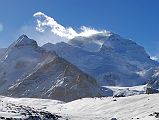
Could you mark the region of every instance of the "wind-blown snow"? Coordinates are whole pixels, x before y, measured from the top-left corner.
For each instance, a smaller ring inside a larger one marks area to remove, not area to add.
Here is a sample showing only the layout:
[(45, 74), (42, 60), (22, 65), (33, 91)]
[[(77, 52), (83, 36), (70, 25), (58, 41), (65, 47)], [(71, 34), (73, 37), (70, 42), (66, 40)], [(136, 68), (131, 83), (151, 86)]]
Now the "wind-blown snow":
[[(44, 32), (46, 28), (47, 27), (49, 26), (50, 27), (52, 32), (62, 37), (65, 37), (70, 39), (71, 38), (72, 38), (77, 35), (76, 31), (74, 30), (70, 27), (71, 28), (66, 28), (59, 24), (52, 18), (48, 16), (41, 12), (38, 12), (33, 15), (33, 16), (37, 18), (38, 18), (37, 21), (37, 27), (36, 29), (41, 32)], [(39, 19), (44, 19), (44, 21), (42, 21)]]
[(41, 12), (38, 12), (33, 15), (37, 20), (37, 25), (36, 29), (40, 32), (44, 32), (47, 28), (50, 28), (52, 33), (60, 36), (61, 37), (68, 38), (66, 39), (71, 39), (78, 36), (82, 36), (87, 37), (95, 34), (102, 33), (106, 33), (107, 31), (105, 30), (101, 31), (95, 30), (95, 29), (84, 26), (81, 27), (81, 32), (77, 33), (79, 32), (75, 31), (72, 27), (69, 27), (67, 28), (63, 26), (56, 21), (55, 22), (54, 18), (48, 16)]
[(151, 56), (151, 59), (157, 61), (159, 61), (159, 57), (157, 56)]

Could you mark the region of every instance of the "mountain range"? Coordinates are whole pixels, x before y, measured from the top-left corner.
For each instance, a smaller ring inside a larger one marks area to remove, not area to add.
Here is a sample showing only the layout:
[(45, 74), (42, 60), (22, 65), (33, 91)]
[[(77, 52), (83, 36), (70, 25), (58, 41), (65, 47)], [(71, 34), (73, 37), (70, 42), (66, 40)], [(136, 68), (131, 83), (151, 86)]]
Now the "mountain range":
[(35, 40), (29, 38), (25, 35), (20, 36), (15, 42), (11, 44), (8, 48), (0, 49), (0, 94), (2, 95), (16, 97), (28, 97), (41, 98), (54, 99), (68, 102), (74, 100), (85, 97), (93, 97), (112, 96), (114, 91), (106, 86), (116, 86), (127, 87), (141, 85), (146, 85), (147, 87), (151, 87), (155, 89), (159, 89), (158, 70), (159, 63), (151, 59), (142, 46), (139, 45), (131, 40), (122, 37), (114, 33), (109, 32), (105, 33), (100, 33), (87, 37), (79, 36), (69, 40), (66, 44), (66, 42), (55, 43), (57, 44), (48, 43), (40, 47)]
[(62, 43), (53, 44), (49, 43), (42, 46), (44, 48), (50, 51), (55, 51), (57, 54), (70, 62), (75, 65), (83, 71), (97, 79), (97, 83), (101, 86), (130, 86), (146, 84), (149, 78), (152, 74), (153, 69), (155, 69), (159, 64), (159, 63), (151, 59), (149, 55), (145, 52), (144, 48), (136, 43), (128, 39), (123, 38), (119, 35), (109, 32), (111, 33), (102, 33), (93, 35), (89, 37), (76, 37), (72, 39), (67, 43), (61, 42)]
[(79, 69), (75, 66), (70, 63), (57, 55), (55, 52), (51, 52), (46, 50), (42, 48), (37, 45), (36, 41), (30, 39), (25, 35), (23, 35), (18, 38), (18, 40), (11, 44), (3, 54), (0, 60), (0, 94), (9, 96), (20, 97), (29, 97), (44, 98), (55, 99), (65, 101), (69, 101), (80, 98), (85, 97), (99, 97), (107, 95), (112, 95), (112, 91), (107, 89), (102, 90), (98, 85), (94, 78), (86, 74)]

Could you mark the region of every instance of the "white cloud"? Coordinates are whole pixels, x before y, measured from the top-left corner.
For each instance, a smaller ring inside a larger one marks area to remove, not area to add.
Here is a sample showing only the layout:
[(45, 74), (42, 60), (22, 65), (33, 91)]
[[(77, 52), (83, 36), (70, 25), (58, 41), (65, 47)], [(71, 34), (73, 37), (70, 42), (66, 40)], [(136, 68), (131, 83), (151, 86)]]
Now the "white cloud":
[(16, 37), (17, 39), (20, 35), (25, 34), (30, 38), (31, 38), (37, 41), (38, 45), (42, 46), (43, 45), (49, 42), (49, 43), (53, 43), (54, 44), (58, 42), (63, 42), (61, 41), (66, 42), (69, 40), (65, 38), (64, 38), (50, 32), (51, 31), (40, 32), (35, 29), (35, 27), (31, 26), (26, 26), (28, 25), (21, 27), (20, 30), (19, 30), (17, 35)]
[(157, 61), (159, 61), (159, 56), (151, 56), (151, 59)]
[(157, 56), (151, 56), (151, 59), (157, 61), (159, 61), (159, 57)]
[(84, 26), (82, 26), (81, 29), (82, 31), (76, 36), (82, 36), (86, 37), (90, 36), (94, 34), (103, 33), (108, 32), (106, 30), (100, 31), (96, 30), (93, 28), (88, 27)]
[(81, 29), (81, 33), (80, 31), (79, 33), (75, 31), (72, 27), (66, 28), (65, 27), (61, 25), (52, 18), (48, 16), (41, 12), (38, 12), (33, 15), (37, 20), (37, 25), (36, 29), (40, 32), (45, 32), (47, 28), (50, 28), (52, 33), (53, 33), (61, 37), (68, 38), (66, 39), (71, 39), (78, 36), (82, 36), (86, 37), (90, 36), (94, 34), (108, 32), (104, 30), (100, 31), (96, 30), (95, 29), (83, 26), (79, 29)]
[(37, 24), (35, 28), (35, 26), (27, 25), (21, 27), (16, 37), (17, 39), (20, 35), (25, 34), (30, 38), (31, 38), (37, 41), (37, 43), (41, 46), (49, 42), (54, 44), (60, 42), (67, 42), (71, 39), (78, 36), (82, 36), (86, 37), (90, 36), (94, 34), (106, 32), (108, 31), (101, 30), (103, 31), (99, 31), (89, 27), (82, 26), (80, 29), (82, 31), (78, 32), (76, 31), (71, 27), (69, 27), (67, 28), (61, 25), (56, 21), (52, 18), (48, 16), (41, 12), (38, 12), (33, 15), (36, 19)]
[(37, 25), (36, 29), (40, 32), (44, 32), (45, 31), (47, 27), (51, 28), (51, 32), (52, 32), (57, 35), (63, 37), (70, 39), (74, 37), (75, 36), (77, 36), (77, 34), (75, 30), (72, 29), (74, 28), (68, 27), (70, 28), (66, 28), (59, 24), (52, 18), (48, 16), (41, 12), (38, 12), (33, 15), (33, 16), (37, 18)]

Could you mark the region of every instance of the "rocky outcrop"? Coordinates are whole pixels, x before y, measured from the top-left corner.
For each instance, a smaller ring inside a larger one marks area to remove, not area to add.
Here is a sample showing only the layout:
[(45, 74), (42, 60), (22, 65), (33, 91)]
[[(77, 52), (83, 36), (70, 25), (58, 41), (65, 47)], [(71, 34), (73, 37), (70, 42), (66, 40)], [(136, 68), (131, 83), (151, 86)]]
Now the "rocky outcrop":
[(150, 94), (159, 93), (159, 90), (157, 90), (153, 88), (147, 87), (145, 91), (146, 94)]
[(159, 93), (159, 71), (158, 73), (159, 69), (159, 68), (156, 68), (153, 72), (153, 73), (148, 82), (146, 88), (145, 92), (148, 94)]

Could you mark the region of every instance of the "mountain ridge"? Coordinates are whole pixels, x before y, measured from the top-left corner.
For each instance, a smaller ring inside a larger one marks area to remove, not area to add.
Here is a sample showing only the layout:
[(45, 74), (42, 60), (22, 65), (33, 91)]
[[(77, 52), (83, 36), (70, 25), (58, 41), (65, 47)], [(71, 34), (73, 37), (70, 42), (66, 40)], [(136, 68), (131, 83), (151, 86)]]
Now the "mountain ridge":
[[(112, 91), (107, 89), (109, 91), (104, 91), (97, 85), (96, 80), (83, 72), (73, 65), (57, 55), (54, 51), (48, 51), (42, 48), (37, 45), (36, 41), (30, 39), (25, 35), (21, 35), (17, 41), (10, 45), (4, 55), (3, 59), (1, 59), (0, 68), (1, 68), (0, 73), (1, 79), (0, 77), (1, 87), (0, 85), (1, 94), (9, 96), (26, 97), (32, 97), (45, 98), (56, 99), (66, 101), (68, 101), (84, 97), (91, 97), (107, 95), (112, 95)], [(64, 95), (65, 91), (69, 91), (67, 96)], [(79, 75), (79, 83), (75, 83)], [(63, 74), (65, 70), (67, 74)]]
[[(88, 74), (96, 78), (99, 85), (112, 85), (127, 86), (131, 86), (145, 84), (148, 78), (149, 77), (145, 78), (139, 73), (144, 73), (144, 71), (148, 71), (148, 69), (154, 68), (158, 66), (159, 64), (158, 62), (151, 60), (149, 55), (145, 52), (144, 48), (136, 43), (130, 40), (123, 38), (119, 35), (112, 33), (108, 33), (110, 34), (98, 34), (88, 37), (76, 37), (72, 39), (67, 43), (61, 42), (62, 43), (50, 44), (46, 44), (42, 46), (43, 48), (48, 50), (50, 51), (54, 51), (60, 56), (64, 58)], [(110, 78), (112, 82), (114, 82), (109, 84), (109, 80)], [(147, 73), (145, 72), (145, 77)], [(96, 48), (94, 49), (91, 48)]]

